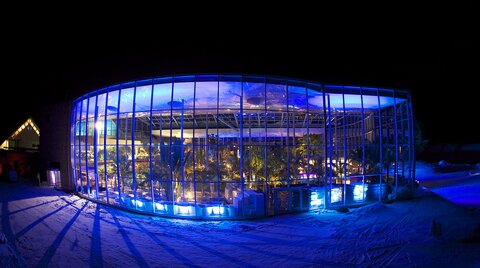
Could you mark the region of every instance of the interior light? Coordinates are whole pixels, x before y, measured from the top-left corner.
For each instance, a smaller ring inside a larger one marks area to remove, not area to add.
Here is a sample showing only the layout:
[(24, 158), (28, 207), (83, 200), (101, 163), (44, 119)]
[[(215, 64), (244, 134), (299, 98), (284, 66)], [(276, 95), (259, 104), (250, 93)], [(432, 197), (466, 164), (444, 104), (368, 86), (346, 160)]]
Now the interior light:
[(102, 121), (97, 121), (95, 124), (95, 128), (99, 131), (103, 130), (103, 127), (104, 125)]

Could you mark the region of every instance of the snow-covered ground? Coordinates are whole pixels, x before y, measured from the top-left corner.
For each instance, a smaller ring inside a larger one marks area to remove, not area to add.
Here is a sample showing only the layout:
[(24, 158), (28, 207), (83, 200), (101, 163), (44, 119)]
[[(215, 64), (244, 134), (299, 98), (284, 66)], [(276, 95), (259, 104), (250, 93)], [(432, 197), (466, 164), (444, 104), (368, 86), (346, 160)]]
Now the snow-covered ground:
[(420, 184), (426, 187), (433, 192), (454, 203), (459, 205), (480, 208), (480, 166), (477, 165), (477, 169), (470, 169), (461, 171), (446, 173), (438, 173), (434, 172), (434, 164), (422, 162), (418, 161), (417, 164), (417, 178), (420, 182)]
[(68, 194), (45, 187), (36, 187), (21, 181), (17, 183), (0, 183), (1, 220), (0, 233), (4, 233), (8, 242), (2, 244), (0, 235), (0, 254), (3, 266), (78, 267), (257, 267), (389, 267), (480, 267), (480, 215), (478, 209), (456, 205), (420, 186), (415, 199), (390, 204), (376, 203), (342, 213), (330, 210), (272, 217), (260, 220), (238, 221), (192, 221), (139, 215), (96, 204)]

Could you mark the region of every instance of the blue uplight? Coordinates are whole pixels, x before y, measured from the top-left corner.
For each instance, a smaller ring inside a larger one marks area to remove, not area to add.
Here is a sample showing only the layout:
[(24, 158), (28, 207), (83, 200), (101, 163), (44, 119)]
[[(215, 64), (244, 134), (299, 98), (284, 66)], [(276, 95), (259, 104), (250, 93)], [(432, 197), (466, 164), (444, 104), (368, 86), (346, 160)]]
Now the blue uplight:
[(214, 206), (212, 207), (207, 207), (206, 210), (207, 210), (207, 214), (212, 216), (219, 215), (223, 215), (225, 212), (225, 208), (222, 206)]
[(360, 184), (354, 186), (353, 194), (354, 196), (354, 201), (362, 201), (363, 199), (364, 194), (367, 190), (368, 188), (368, 184), (365, 184), (365, 186)]
[(183, 215), (193, 215), (193, 206), (187, 205), (175, 205), (174, 207), (176, 214)]
[(322, 198), (320, 198), (318, 193), (316, 192), (312, 192), (311, 195), (310, 206), (313, 207), (318, 207), (322, 205)]
[(167, 206), (163, 204), (157, 203), (155, 203), (155, 207), (157, 212), (167, 212)]
[(340, 202), (341, 200), (341, 189), (339, 188), (335, 188), (331, 190), (331, 203), (333, 203)]

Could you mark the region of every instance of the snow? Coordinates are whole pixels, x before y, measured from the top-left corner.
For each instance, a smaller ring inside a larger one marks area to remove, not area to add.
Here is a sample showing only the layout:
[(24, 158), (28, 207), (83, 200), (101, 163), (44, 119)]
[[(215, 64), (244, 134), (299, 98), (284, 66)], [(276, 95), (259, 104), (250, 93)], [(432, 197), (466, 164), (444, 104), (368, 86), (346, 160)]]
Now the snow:
[(435, 173), (433, 164), (422, 162), (417, 162), (417, 177), (421, 184), (433, 192), (458, 205), (480, 208), (480, 165), (475, 166), (475, 170), (470, 168), (454, 172), (444, 173)]
[(377, 267), (393, 266), (398, 267), (426, 266), (457, 267), (480, 267), (480, 213), (476, 206), (458, 205), (439, 196), (421, 185), (414, 199), (389, 204), (377, 203), (349, 210), (345, 213), (329, 210), (279, 216), (258, 220), (220, 221), (200, 221), (164, 218), (134, 214), (91, 202), (69, 194), (46, 187), (33, 186), (27, 182), (21, 180), (16, 183), (0, 183), (1, 220), (0, 233), (4, 233), (8, 242), (0, 244), (1, 264), (6, 267), (26, 266), (55, 267), (269, 267), (342, 267), (347, 266), (364, 267), (368, 266)]

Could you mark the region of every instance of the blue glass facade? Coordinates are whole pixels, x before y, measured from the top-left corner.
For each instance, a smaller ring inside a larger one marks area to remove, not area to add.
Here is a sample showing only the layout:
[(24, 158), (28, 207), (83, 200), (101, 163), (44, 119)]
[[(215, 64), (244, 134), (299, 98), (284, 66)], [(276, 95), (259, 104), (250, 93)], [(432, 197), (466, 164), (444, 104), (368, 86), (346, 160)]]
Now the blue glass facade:
[(125, 83), (97, 90), (73, 101), (71, 121), (71, 170), (76, 192), (84, 197), (115, 206), (143, 212), (175, 217), (200, 218), (257, 218), (273, 215), (319, 208), (355, 205), (393, 198), (414, 179), (413, 121), (409, 91), (373, 88), (330, 85), (272, 77), (233, 75), (194, 75), (156, 78)]

